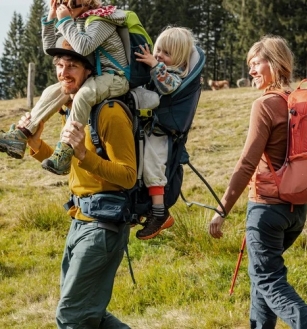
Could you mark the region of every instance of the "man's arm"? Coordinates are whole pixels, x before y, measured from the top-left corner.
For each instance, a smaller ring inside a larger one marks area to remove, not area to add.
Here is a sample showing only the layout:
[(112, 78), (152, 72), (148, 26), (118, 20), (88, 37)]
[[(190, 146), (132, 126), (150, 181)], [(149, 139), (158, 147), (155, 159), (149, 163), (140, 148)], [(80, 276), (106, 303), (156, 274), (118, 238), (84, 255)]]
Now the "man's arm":
[[(102, 185), (106, 185), (102, 182), (106, 180), (109, 184), (127, 189), (133, 187), (136, 181), (136, 159), (135, 146), (132, 128), (132, 123), (120, 105), (115, 102), (113, 108), (105, 105), (100, 113), (97, 131), (103, 146), (108, 154), (109, 160), (103, 159), (96, 154), (96, 149), (92, 142), (88, 129), (84, 129), (81, 124), (73, 121), (71, 126), (64, 130), (62, 136), (62, 141), (71, 145), (74, 150), (74, 156), (79, 160), (77, 166), (94, 175), (96, 180), (101, 180)], [(84, 175), (87, 175), (84, 171)]]

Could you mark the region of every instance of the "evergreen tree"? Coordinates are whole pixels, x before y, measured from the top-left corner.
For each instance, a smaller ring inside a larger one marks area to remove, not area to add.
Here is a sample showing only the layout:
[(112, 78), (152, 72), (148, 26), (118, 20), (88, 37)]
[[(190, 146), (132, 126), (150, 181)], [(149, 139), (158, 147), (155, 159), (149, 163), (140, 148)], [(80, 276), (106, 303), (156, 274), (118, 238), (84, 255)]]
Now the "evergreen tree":
[(154, 1), (142, 0), (118, 0), (120, 1), (113, 0), (109, 0), (111, 1), (106, 1), (106, 4), (116, 5), (118, 9), (129, 10), (134, 11), (138, 16), (142, 24), (150, 36), (152, 37), (151, 30), (151, 19), (150, 21), (151, 14), (154, 10)]
[(305, 78), (307, 74), (307, 59), (306, 55), (307, 49), (307, 22), (305, 13), (307, 9), (307, 4), (306, 0), (298, 0), (294, 2), (290, 2), (285, 0), (282, 0), (276, 7), (275, 11), (276, 15), (282, 26), (282, 30), (280, 35), (286, 38), (289, 43), (290, 47), (293, 52), (295, 56), (295, 71), (294, 76), (300, 79)]
[(221, 38), (218, 46), (222, 48), (221, 54), (225, 57), (225, 67), (226, 72), (225, 79), (229, 80), (231, 85), (234, 86), (236, 85), (236, 81), (241, 78), (249, 78), (246, 62), (245, 58), (246, 54), (242, 54), (242, 50), (238, 48), (240, 36), (237, 29), (237, 25), (235, 17), (229, 12), (226, 12), (225, 19), (223, 25), (223, 30), (221, 34)]
[(153, 5), (155, 1), (141, 0), (130, 0), (129, 3), (129, 10), (131, 10), (135, 12), (138, 16), (142, 24), (152, 39), (153, 37), (151, 29), (152, 24), (151, 23), (151, 16), (154, 11), (155, 10)]
[(148, 23), (147, 28), (154, 43), (158, 36), (167, 25), (180, 25), (179, 20), (177, 17), (177, 9), (179, 5), (178, 1), (174, 0), (165, 1), (161, 0), (154, 0), (153, 10), (147, 14), (148, 19)]
[(306, 52), (307, 50), (307, 22), (304, 14), (307, 9), (307, 4), (306, 0), (298, 0), (294, 2), (290, 2), (286, 0), (257, 0), (253, 1), (241, 0), (234, 0), (230, 1), (224, 0), (223, 5), (231, 14), (233, 18), (231, 34), (234, 34), (235, 45), (234, 50), (237, 60), (242, 64), (242, 76), (244, 77), (247, 71), (245, 60), (247, 52), (254, 42), (260, 39), (263, 35), (270, 34), (279, 35), (285, 38), (288, 42), (295, 56), (296, 64), (295, 76), (302, 78), (306, 76), (307, 70)]
[(35, 95), (41, 95), (42, 91), (49, 85), (55, 82), (55, 77), (52, 62), (52, 57), (44, 53), (42, 44), (41, 31), (41, 19), (45, 14), (46, 16), (47, 8), (44, 0), (33, 0), (30, 10), (30, 15), (26, 25), (25, 30), (23, 42), (23, 59), (24, 67), (26, 71), (23, 73), (27, 74), (28, 64), (32, 61), (35, 65)]
[(2, 57), (0, 60), (0, 80), (1, 90), (0, 99), (9, 99), (16, 98), (25, 97), (26, 93), (27, 79), (23, 73), (22, 52), (22, 41), (24, 33), (24, 25), (23, 20), (21, 15), (14, 12), (12, 20), (10, 24), (10, 29), (4, 43), (4, 52)]
[(222, 0), (207, 0), (204, 4), (204, 10), (205, 14), (202, 19), (205, 31), (205, 33), (202, 39), (204, 46), (205, 51), (207, 55), (207, 62), (205, 68), (206, 76), (214, 80), (220, 80), (225, 79), (230, 80), (230, 73), (227, 66), (230, 62), (229, 57), (229, 52), (227, 52), (228, 42), (227, 44), (226, 34), (224, 33), (225, 23), (227, 14), (222, 5)]
[(110, 1), (105, 1), (104, 4), (110, 4), (116, 6), (117, 6), (117, 8), (125, 10), (129, 10), (129, 6), (130, 0), (108, 0)]

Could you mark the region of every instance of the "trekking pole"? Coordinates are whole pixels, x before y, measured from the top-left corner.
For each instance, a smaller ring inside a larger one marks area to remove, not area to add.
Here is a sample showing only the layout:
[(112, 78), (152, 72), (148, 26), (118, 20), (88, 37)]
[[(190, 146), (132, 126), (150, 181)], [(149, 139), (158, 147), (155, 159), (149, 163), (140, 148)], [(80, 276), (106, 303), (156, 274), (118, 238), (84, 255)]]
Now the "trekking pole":
[(241, 248), (239, 253), (237, 262), (234, 274), (232, 279), (231, 286), (229, 293), (231, 295), (232, 295), (234, 288), (234, 287), (238, 273), (242, 258), (246, 242), (246, 236), (244, 236), (242, 243)]

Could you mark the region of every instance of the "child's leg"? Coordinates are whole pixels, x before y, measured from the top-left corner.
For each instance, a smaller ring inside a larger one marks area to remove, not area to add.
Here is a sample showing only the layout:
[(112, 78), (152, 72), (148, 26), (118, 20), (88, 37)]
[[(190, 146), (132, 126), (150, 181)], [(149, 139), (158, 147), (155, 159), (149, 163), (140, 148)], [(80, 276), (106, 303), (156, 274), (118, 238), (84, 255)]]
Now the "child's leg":
[(144, 168), (143, 177), (144, 175), (144, 182), (149, 190), (149, 194), (152, 198), (152, 213), (148, 216), (143, 229), (138, 231), (136, 236), (140, 239), (149, 239), (154, 237), (159, 234), (161, 230), (165, 229), (173, 225), (174, 219), (170, 215), (164, 204), (164, 187), (167, 183), (167, 179), (165, 175), (165, 172), (168, 154), (168, 136), (164, 135), (158, 136), (153, 135), (149, 136), (145, 134)]
[(123, 76), (115, 75), (111, 75), (112, 77), (112, 82), (110, 85), (110, 98), (117, 97), (123, 95), (128, 92), (129, 88), (129, 83), (125, 77)]
[(111, 74), (105, 73), (101, 76), (97, 76), (88, 78), (77, 93), (74, 98), (71, 112), (66, 124), (69, 125), (71, 121), (77, 121), (81, 123), (85, 126), (88, 122), (89, 117), (90, 113), (92, 107), (97, 104), (108, 98), (119, 96), (127, 92), (129, 88), (128, 82), (125, 78)]
[(51, 116), (55, 114), (59, 110), (60, 110), (63, 105), (67, 103), (70, 98), (70, 96), (62, 93), (61, 88), (61, 83), (57, 83), (50, 86), (45, 89), (42, 94), (40, 98), (31, 111), (31, 122), (25, 127), (30, 131), (31, 135), (35, 133), (41, 121), (45, 122), (50, 119)]
[(144, 177), (144, 182), (146, 187), (157, 186), (165, 186), (167, 182), (167, 179), (165, 175), (166, 166), (168, 154), (168, 135), (161, 135), (157, 136), (153, 134), (149, 135), (145, 133), (144, 161), (144, 169), (143, 173)]
[[(117, 89), (126, 91), (126, 86), (127, 80), (107, 73), (102, 76), (91, 77), (86, 80), (74, 97), (70, 114), (65, 125), (64, 129), (70, 125), (72, 121), (80, 122), (83, 126), (87, 125), (91, 109), (95, 105), (99, 103), (103, 100), (113, 95), (115, 89), (118, 96), (119, 91)], [(71, 147), (61, 141), (57, 145), (55, 150), (52, 156), (42, 162), (42, 167), (47, 170), (59, 175), (64, 175), (69, 173), (73, 154), (73, 151)]]
[(9, 132), (0, 134), (0, 152), (6, 152), (9, 156), (20, 159), (24, 157), (28, 137), (35, 133), (41, 121), (46, 121), (55, 113), (61, 108), (61, 106), (67, 102), (69, 98), (69, 95), (65, 95), (61, 93), (61, 87), (60, 82), (56, 84), (48, 87), (43, 91), (42, 95), (39, 100), (34, 107), (31, 112), (31, 121), (25, 128), (12, 129), (11, 128)]
[(109, 94), (108, 88), (105, 84), (100, 88), (94, 77), (89, 77), (84, 83), (77, 93), (75, 95), (73, 100), (72, 107), (70, 114), (65, 126), (69, 126), (72, 121), (76, 121), (80, 123), (84, 126), (88, 124), (89, 115), (92, 107), (99, 102), (98, 100), (99, 98), (97, 94), (98, 88), (101, 93), (100, 96), (106, 98)]
[[(79, 90), (75, 95), (73, 99), (72, 108), (69, 116), (63, 129), (69, 127), (72, 121), (76, 121), (80, 123), (84, 126), (87, 125), (91, 109), (100, 99), (109, 95), (109, 90), (106, 84), (99, 86), (98, 82), (102, 82), (97, 80), (93, 77), (89, 77), (85, 82)], [(43, 169), (49, 170), (49, 171), (59, 175), (64, 175), (70, 172), (71, 163), (73, 154), (73, 150), (70, 145), (69, 145), (61, 141), (57, 143), (57, 145), (53, 153), (49, 158), (44, 160), (42, 164)]]
[[(69, 116), (63, 129), (64, 129), (70, 125), (72, 121), (79, 121), (84, 127), (88, 122), (89, 116), (92, 106), (96, 104), (97, 85), (94, 78), (91, 77), (85, 81), (85, 82), (79, 90), (75, 95), (73, 99), (72, 108)], [(73, 154), (73, 150), (70, 145), (69, 145), (61, 141), (57, 143), (57, 145), (52, 155), (48, 158), (43, 161), (42, 164), (43, 169), (49, 170), (51, 172), (60, 175), (67, 175), (70, 171), (71, 163)]]
[(149, 187), (148, 188), (149, 192), (149, 196), (151, 196), (152, 200), (152, 215), (156, 217), (157, 217), (158, 220), (163, 220), (163, 219), (165, 215), (164, 194), (164, 186), (151, 186)]

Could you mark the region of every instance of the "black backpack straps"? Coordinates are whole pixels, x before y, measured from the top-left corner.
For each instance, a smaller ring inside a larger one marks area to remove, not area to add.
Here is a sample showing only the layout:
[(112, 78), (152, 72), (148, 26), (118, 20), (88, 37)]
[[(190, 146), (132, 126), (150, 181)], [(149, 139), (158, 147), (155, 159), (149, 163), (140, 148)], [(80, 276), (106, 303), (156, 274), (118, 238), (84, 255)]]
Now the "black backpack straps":
[(169, 149), (172, 148), (169, 152), (171, 157), (171, 161), (169, 166), (167, 167), (172, 167), (168, 177), (171, 179), (175, 173), (177, 166), (181, 165), (182, 163), (181, 164), (182, 155), (184, 151), (187, 153), (185, 146), (187, 139), (187, 133), (183, 133), (174, 140), (174, 136), (172, 143), (169, 144)]
[(123, 109), (131, 121), (132, 123), (133, 121), (133, 116), (130, 110), (127, 105), (123, 102), (119, 100), (115, 100), (109, 99), (110, 100), (105, 100), (102, 102), (94, 106), (91, 111), (90, 114), (89, 122), (88, 123), (92, 142), (96, 148), (96, 153), (101, 157), (106, 160), (109, 160), (109, 158), (104, 147), (101, 144), (101, 142), (99, 136), (97, 132), (98, 128), (99, 116), (102, 109), (104, 105), (109, 104), (109, 107), (113, 107), (114, 103), (115, 102), (119, 104)]
[(88, 123), (92, 142), (96, 148), (96, 153), (101, 157), (106, 160), (110, 160), (107, 154), (105, 149), (102, 147), (101, 142), (99, 136), (97, 132), (98, 122), (99, 115), (101, 110), (105, 104), (110, 103), (108, 102), (110, 101), (106, 100), (94, 106), (91, 111), (90, 114), (89, 122)]
[(168, 150), (167, 161), (165, 171), (165, 175), (167, 178), (167, 185), (170, 180), (171, 178), (171, 167), (174, 163), (173, 160), (173, 139), (171, 135), (169, 134), (167, 134), (168, 140)]
[(168, 138), (168, 153), (166, 167), (165, 171), (165, 175), (167, 178), (167, 182), (165, 187), (165, 191), (168, 191), (170, 187), (171, 183), (172, 180), (179, 166), (183, 164), (182, 161), (184, 151), (185, 153), (185, 157), (188, 157), (188, 154), (185, 148), (185, 144), (187, 139), (187, 133), (184, 133), (179, 136), (175, 137), (173, 136), (175, 135), (167, 134)]

